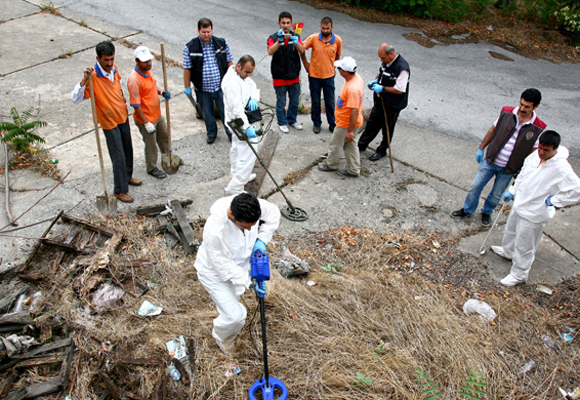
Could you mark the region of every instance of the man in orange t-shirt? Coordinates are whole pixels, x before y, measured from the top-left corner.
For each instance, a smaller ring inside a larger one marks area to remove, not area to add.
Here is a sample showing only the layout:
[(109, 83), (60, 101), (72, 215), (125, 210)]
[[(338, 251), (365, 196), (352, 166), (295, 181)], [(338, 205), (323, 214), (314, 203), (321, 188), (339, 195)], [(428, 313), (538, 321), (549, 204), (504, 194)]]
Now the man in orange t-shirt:
[(134, 52), (136, 66), (129, 76), (127, 83), (130, 97), (130, 104), (134, 111), (134, 120), (142, 136), (145, 147), (145, 157), (147, 173), (159, 179), (166, 178), (166, 173), (157, 168), (158, 156), (158, 148), (161, 153), (167, 153), (169, 149), (169, 140), (166, 122), (161, 113), (159, 95), (163, 96), (167, 102), (171, 97), (170, 92), (161, 91), (157, 86), (156, 81), (151, 71), (152, 65), (152, 61), (154, 57), (146, 46), (138, 46)]
[[(346, 57), (333, 63), (338, 69), (340, 74), (346, 81), (337, 100), (335, 109), (336, 127), (330, 140), (327, 161), (325, 164), (319, 163), (318, 168), (323, 171), (338, 171), (338, 174), (347, 177), (358, 177), (360, 174), (360, 156), (358, 148), (358, 140), (360, 136), (360, 132), (363, 122), (362, 110), (364, 97), (364, 83), (360, 75), (356, 74), (357, 65), (353, 57)], [(343, 170), (338, 170), (340, 158), (340, 148), (343, 148), (346, 160), (347, 168)]]
[(97, 61), (94, 67), (84, 68), (82, 80), (76, 85), (71, 94), (71, 99), (77, 104), (90, 97), (90, 90), (88, 86), (89, 75), (92, 75), (97, 115), (97, 119), (103, 130), (106, 140), (109, 153), (113, 167), (114, 183), (114, 195), (120, 200), (127, 203), (133, 202), (133, 198), (128, 193), (128, 185), (139, 186), (142, 182), (132, 177), (133, 169), (133, 153), (126, 101), (123, 95), (120, 75), (114, 62), (115, 48), (111, 42), (105, 41), (96, 45)]
[(334, 107), (335, 99), (335, 74), (334, 61), (339, 60), (342, 52), (342, 41), (340, 37), (332, 33), (333, 23), (331, 17), (324, 17), (321, 21), (320, 27), (321, 33), (310, 35), (304, 42), (304, 50), (312, 49), (310, 64), (307, 60), (305, 54), (302, 55), (302, 60), (306, 70), (309, 75), (309, 85), (311, 97), (311, 117), (314, 126), (313, 129), (314, 133), (320, 133), (322, 121), (321, 116), (321, 90), (324, 95), (325, 109), (330, 131), (333, 132), (335, 125)]

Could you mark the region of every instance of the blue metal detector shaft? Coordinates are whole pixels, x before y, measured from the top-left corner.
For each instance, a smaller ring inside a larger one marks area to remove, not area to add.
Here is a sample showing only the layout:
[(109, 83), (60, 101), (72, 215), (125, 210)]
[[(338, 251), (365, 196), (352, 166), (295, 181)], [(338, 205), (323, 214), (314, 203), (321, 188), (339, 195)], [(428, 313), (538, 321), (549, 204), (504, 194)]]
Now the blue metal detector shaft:
[[(264, 293), (257, 293), (259, 300), (261, 321), (263, 350), (264, 376), (255, 382), (251, 387), (249, 391), (249, 400), (256, 400), (255, 393), (261, 390), (262, 400), (287, 400), (288, 393), (287, 388), (279, 379), (269, 376), (267, 352), (266, 327), (264, 300)], [(250, 260), (251, 264), (251, 277), (253, 283), (263, 290), (263, 283), (270, 279), (269, 260), (268, 255), (259, 252), (252, 255)], [(280, 390), (282, 394), (275, 399), (275, 389)]]

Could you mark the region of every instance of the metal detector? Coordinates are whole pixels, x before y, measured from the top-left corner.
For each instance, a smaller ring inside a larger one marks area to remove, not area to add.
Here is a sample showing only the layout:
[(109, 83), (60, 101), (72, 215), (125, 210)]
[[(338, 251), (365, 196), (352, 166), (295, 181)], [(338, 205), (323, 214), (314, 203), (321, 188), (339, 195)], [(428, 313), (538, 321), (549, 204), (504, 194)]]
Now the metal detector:
[(265, 286), (265, 281), (270, 279), (269, 257), (266, 253), (257, 252), (252, 255), (250, 260), (251, 266), (251, 273), (252, 283), (256, 289), (256, 293), (259, 299), (262, 333), (263, 353), (264, 375), (252, 385), (249, 391), (249, 400), (257, 400), (255, 396), (261, 390), (261, 400), (274, 400), (275, 390), (278, 389), (281, 394), (276, 400), (286, 400), (288, 395), (288, 391), (283, 382), (276, 378), (269, 376), (267, 351), (266, 330), (264, 299), (266, 293)]
[[(308, 217), (306, 212), (298, 207), (294, 207), (275, 180), (255, 149), (243, 129), (244, 122), (241, 118), (237, 118), (228, 122), (228, 124), (239, 140), (246, 142), (256, 157), (259, 162), (276, 186), (284, 198), (288, 206), (286, 207), (281, 207), (281, 214), (286, 218), (292, 221), (299, 221), (297, 222), (305, 221)], [(264, 131), (261, 123), (261, 128), (255, 132), (259, 136), (265, 135), (270, 125), (269, 123)]]

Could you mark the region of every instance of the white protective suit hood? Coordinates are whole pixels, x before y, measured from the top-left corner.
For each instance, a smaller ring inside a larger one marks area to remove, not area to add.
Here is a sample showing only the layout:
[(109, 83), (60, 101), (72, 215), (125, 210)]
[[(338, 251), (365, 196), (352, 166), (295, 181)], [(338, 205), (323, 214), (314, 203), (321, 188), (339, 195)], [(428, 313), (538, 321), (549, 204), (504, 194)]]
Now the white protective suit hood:
[[(513, 208), (521, 217), (535, 223), (545, 222), (555, 216), (555, 207), (563, 207), (580, 201), (580, 180), (573, 170), (567, 160), (569, 153), (568, 149), (560, 145), (556, 154), (542, 165), (537, 150), (526, 158), (523, 167), (513, 186), (509, 187), (510, 192), (515, 195)], [(548, 206), (545, 202), (549, 196), (554, 196), (550, 199), (554, 206)]]
[(263, 199), (259, 199), (261, 210), (260, 223), (255, 224), (250, 231), (243, 231), (228, 218), (227, 211), (235, 195), (218, 199), (210, 209), (210, 215), (205, 224), (202, 244), (199, 248), (195, 264), (198, 274), (202, 274), (207, 270), (211, 270), (217, 274), (223, 282), (230, 281), (236, 286), (249, 286), (250, 282), (249, 272), (250, 268), (250, 259), (255, 242), (258, 238), (267, 244), (271, 239), (280, 222), (280, 211), (276, 206)]

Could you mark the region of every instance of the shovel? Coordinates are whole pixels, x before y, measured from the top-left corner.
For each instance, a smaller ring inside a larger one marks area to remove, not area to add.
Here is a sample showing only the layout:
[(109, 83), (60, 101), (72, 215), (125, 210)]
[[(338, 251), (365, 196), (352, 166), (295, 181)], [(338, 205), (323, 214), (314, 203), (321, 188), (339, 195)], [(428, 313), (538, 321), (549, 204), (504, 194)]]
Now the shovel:
[[(169, 174), (175, 174), (179, 168), (179, 157), (172, 154), (172, 143), (171, 136), (170, 119), (169, 100), (165, 99), (166, 111), (166, 117), (168, 140), (168, 149), (167, 153), (162, 154), (162, 167), (165, 172)], [(168, 90), (164, 46), (161, 42), (161, 53), (163, 70), (164, 90), (166, 93)]]
[(89, 76), (89, 81), (90, 97), (92, 114), (95, 130), (97, 145), (99, 159), (102, 178), (104, 189), (104, 196), (97, 196), (96, 200), (97, 208), (104, 216), (117, 214), (117, 199), (113, 196), (109, 196), (107, 190), (107, 186), (102, 153), (99, 132), (94, 93), (92, 78), (92, 72)]

